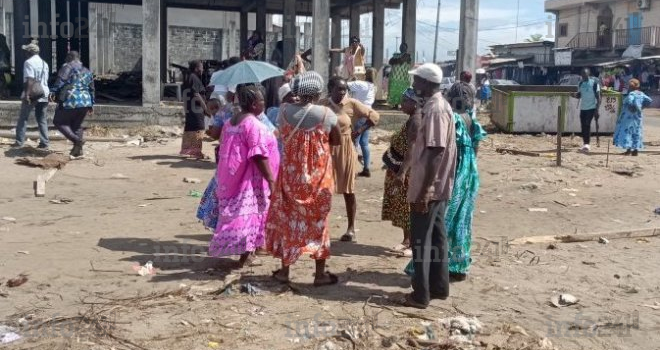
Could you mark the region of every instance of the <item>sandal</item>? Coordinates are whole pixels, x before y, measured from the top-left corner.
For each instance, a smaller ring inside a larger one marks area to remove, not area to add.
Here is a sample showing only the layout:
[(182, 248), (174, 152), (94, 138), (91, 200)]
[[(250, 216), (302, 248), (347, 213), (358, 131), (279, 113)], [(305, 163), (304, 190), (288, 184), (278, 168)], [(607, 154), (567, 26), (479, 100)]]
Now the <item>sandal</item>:
[(321, 282), (317, 282), (317, 281), (316, 277), (315, 280), (313, 284), (316, 287), (326, 286), (333, 285), (338, 283), (338, 276), (335, 275), (329, 272), (325, 272), (325, 274), (324, 275), (329, 277), (329, 281)]
[(425, 309), (429, 306), (418, 302), (413, 299), (412, 294), (406, 294), (399, 302), (400, 305), (406, 307), (410, 307), (420, 309)]
[(272, 272), (272, 276), (271, 277), (278, 282), (283, 284), (287, 284), (291, 282), (290, 281), (288, 278), (284, 278), (280, 276), (281, 270), (282, 269), (278, 269), (278, 270)]
[(347, 231), (342, 237), (341, 235), (340, 241), (345, 242), (357, 242), (356, 236), (354, 232), (352, 231)]

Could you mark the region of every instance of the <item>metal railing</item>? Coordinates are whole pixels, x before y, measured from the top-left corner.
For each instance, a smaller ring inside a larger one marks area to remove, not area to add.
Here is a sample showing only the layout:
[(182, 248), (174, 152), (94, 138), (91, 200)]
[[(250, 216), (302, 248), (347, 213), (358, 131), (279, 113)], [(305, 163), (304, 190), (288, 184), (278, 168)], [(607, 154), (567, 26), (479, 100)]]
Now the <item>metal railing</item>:
[(614, 35), (615, 44), (613, 45), (618, 49), (624, 49), (632, 45), (643, 45), (646, 47), (655, 48), (660, 47), (660, 27), (654, 27), (647, 27), (628, 29), (623, 29), (615, 30)]
[(601, 35), (597, 32), (582, 32), (584, 33), (579, 33), (566, 45), (569, 47), (575, 49), (612, 49), (612, 38), (609, 32), (607, 34)]

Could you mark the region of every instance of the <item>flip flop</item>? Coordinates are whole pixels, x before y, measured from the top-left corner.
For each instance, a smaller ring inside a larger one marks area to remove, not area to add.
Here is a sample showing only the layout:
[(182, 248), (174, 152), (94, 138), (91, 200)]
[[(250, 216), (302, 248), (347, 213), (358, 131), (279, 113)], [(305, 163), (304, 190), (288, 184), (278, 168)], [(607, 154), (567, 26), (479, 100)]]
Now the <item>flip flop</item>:
[(330, 279), (330, 281), (322, 282), (316, 282), (316, 280), (315, 279), (314, 286), (317, 287), (333, 285), (338, 283), (338, 277), (335, 275), (329, 272), (326, 272), (325, 275), (327, 275)]
[(280, 275), (281, 269), (279, 269), (277, 270), (272, 272), (272, 276), (271, 277), (278, 282), (283, 284), (287, 284), (291, 282), (290, 281), (289, 279), (284, 279), (278, 276)]

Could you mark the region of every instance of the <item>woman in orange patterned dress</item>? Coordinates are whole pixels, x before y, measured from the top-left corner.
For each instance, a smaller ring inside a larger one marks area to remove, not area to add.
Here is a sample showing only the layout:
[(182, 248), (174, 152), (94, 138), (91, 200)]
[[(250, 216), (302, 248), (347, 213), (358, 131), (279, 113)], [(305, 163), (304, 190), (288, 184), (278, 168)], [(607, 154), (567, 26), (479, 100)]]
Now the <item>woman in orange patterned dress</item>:
[(266, 228), (266, 249), (282, 262), (282, 267), (273, 273), (273, 278), (284, 283), (288, 283), (290, 267), (304, 254), (309, 254), (316, 262), (315, 286), (320, 286), (334, 284), (338, 281), (335, 275), (325, 271), (326, 260), (330, 255), (330, 241), (328, 229), (328, 216), (330, 212), (334, 185), (331, 155), (331, 146), (339, 144), (340, 134), (337, 124), (337, 117), (329, 108), (314, 104), (319, 100), (323, 87), (323, 79), (318, 73), (309, 71), (298, 76), (291, 82), (292, 92), (301, 99), (299, 103), (282, 105), (277, 119), (284, 148), (280, 165), (280, 170), (272, 197)]

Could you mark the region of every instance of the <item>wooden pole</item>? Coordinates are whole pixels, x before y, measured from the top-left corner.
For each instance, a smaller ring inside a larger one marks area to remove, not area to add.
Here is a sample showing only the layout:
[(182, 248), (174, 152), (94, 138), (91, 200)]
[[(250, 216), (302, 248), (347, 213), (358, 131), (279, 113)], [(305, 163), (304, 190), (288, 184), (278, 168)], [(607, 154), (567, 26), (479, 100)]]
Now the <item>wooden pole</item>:
[(606, 168), (610, 167), (609, 166), (609, 162), (610, 146), (610, 142), (608, 142), (607, 145), (607, 151), (606, 164)]
[(561, 106), (558, 107), (557, 128), (557, 149), (556, 153), (557, 163), (556, 163), (558, 167), (562, 167), (562, 136), (563, 128), (561, 114)]

